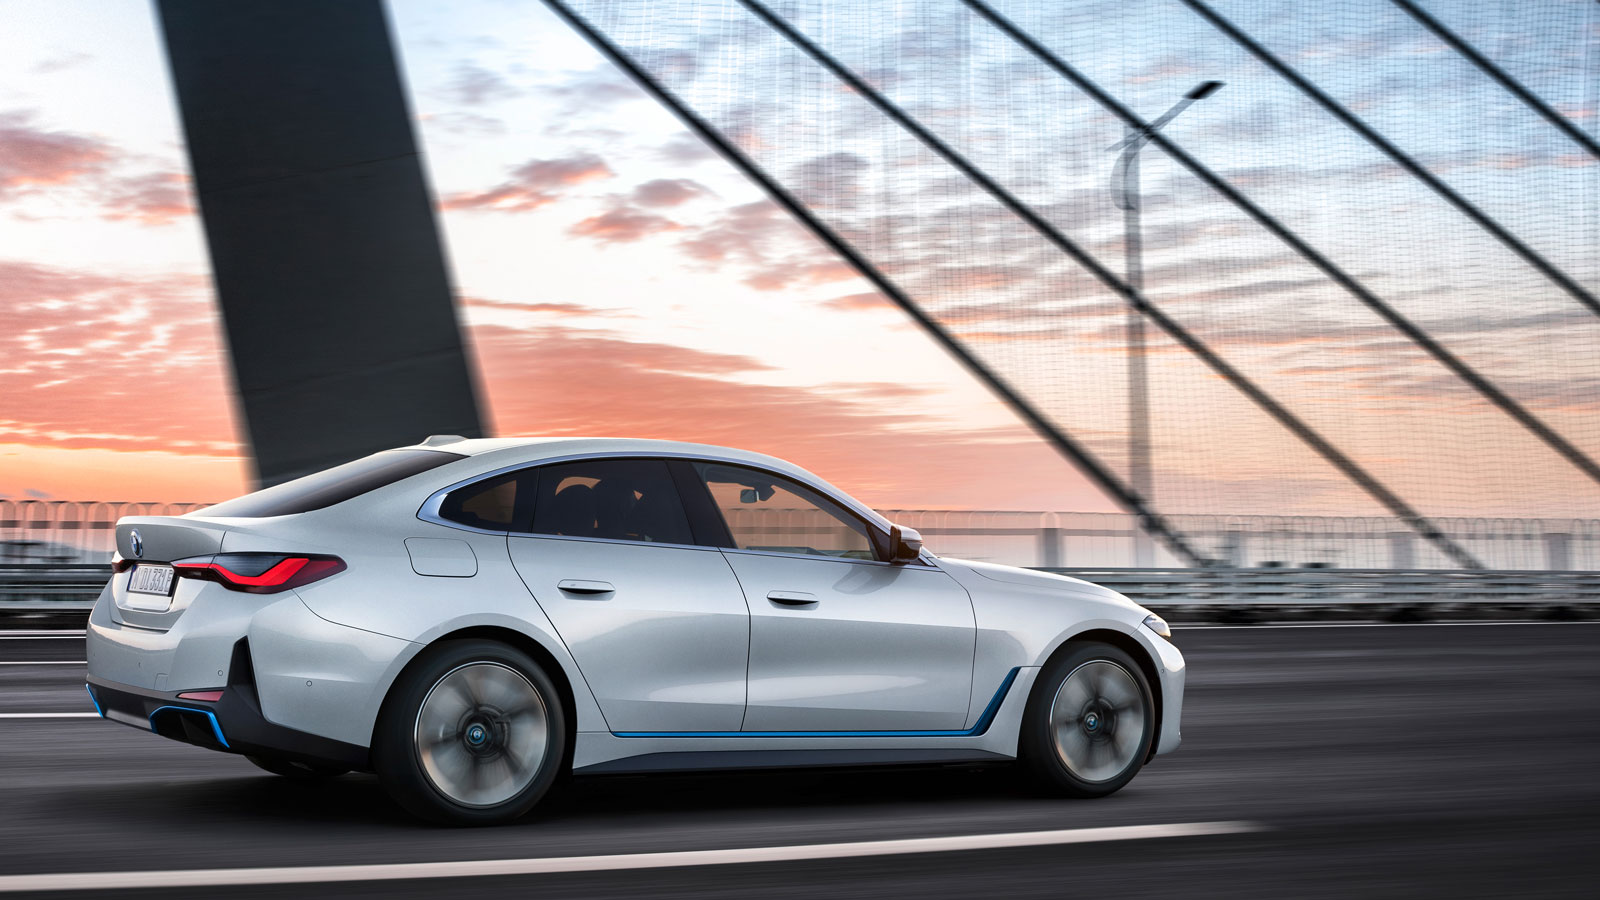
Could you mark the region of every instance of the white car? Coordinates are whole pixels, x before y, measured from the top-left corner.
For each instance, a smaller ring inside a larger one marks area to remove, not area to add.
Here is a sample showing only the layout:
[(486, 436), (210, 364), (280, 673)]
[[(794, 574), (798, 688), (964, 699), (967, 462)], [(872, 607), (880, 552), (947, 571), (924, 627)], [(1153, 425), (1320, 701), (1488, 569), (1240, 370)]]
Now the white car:
[(511, 820), (530, 810), (562, 774), (728, 768), (1022, 761), (1051, 792), (1103, 796), (1124, 786), (1154, 756), (1177, 747), (1185, 665), (1164, 621), (1115, 592), (1067, 577), (930, 555), (919, 539), (805, 471), (769, 456), (705, 445), (626, 439), (464, 439), (448, 436), (377, 454), (179, 517), (128, 517), (117, 522), (114, 573), (92, 612), (87, 631), (88, 690), (103, 717), (203, 747), (242, 754), (266, 771), (300, 778), (373, 770), (401, 806), (435, 821), (478, 824)]

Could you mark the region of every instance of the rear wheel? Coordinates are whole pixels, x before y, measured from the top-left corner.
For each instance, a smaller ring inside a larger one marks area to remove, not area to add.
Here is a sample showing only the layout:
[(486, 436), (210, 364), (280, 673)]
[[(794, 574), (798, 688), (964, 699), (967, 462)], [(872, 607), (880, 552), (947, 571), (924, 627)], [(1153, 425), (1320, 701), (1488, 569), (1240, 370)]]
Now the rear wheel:
[(1125, 652), (1108, 644), (1084, 643), (1055, 658), (1042, 672), (1024, 718), (1020, 749), (1024, 760), (1038, 781), (1051, 790), (1070, 796), (1099, 797), (1113, 793), (1129, 782), (1138, 772), (1149, 753), (1154, 736), (1155, 718), (1152, 691), (1138, 664)]
[(444, 642), (431, 648), (395, 682), (374, 734), (373, 764), (385, 788), (406, 810), (435, 822), (484, 826), (514, 820), (529, 811), (548, 791), (560, 772), (567, 744), (566, 716), (553, 682), (537, 663), (517, 649), (485, 639)]
[(247, 755), (246, 759), (259, 768), (270, 773), (295, 780), (312, 780), (339, 776), (348, 773), (348, 769), (334, 765), (317, 764), (273, 757)]

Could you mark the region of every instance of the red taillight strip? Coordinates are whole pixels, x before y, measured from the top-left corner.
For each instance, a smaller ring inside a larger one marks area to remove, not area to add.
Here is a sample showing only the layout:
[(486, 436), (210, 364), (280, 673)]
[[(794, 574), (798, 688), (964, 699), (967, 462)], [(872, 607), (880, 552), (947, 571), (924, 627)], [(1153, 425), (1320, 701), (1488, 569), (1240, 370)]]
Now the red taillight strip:
[(338, 557), (314, 556), (285, 556), (259, 575), (252, 576), (240, 574), (232, 571), (222, 564), (210, 561), (177, 561), (172, 564), (180, 576), (214, 581), (230, 589), (250, 593), (274, 593), (313, 582), (342, 571), (347, 567)]
[(261, 574), (256, 576), (239, 575), (216, 563), (175, 563), (173, 567), (186, 570), (209, 570), (216, 573), (227, 583), (243, 587), (277, 587), (283, 585), (311, 561), (305, 557), (290, 557), (283, 559)]

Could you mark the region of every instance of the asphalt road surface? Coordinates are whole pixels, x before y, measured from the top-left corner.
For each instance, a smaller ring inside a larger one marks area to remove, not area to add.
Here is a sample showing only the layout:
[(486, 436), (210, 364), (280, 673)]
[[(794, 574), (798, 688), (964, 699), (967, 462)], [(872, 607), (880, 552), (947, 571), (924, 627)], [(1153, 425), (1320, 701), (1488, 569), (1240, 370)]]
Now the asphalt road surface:
[[(388, 801), (371, 776), (349, 776), (308, 787), (260, 773), (240, 758), (207, 752), (92, 718), (18, 717), (85, 712), (81, 639), (0, 638), (0, 891), (37, 887), (15, 875), (158, 871), (138, 888), (47, 894), (54, 897), (394, 897), (775, 898), (996, 897), (1593, 897), (1600, 869), (1600, 624), (1189, 629), (1176, 635), (1191, 665), (1181, 750), (1158, 759), (1121, 793), (1096, 802), (1038, 798), (1006, 770), (935, 769), (577, 779), (546, 807), (515, 826), (470, 831), (416, 825)], [(453, 862), (466, 866), (381, 871), (388, 880), (331, 881), (343, 875), (305, 867)], [(271, 867), (266, 884), (218, 887), (208, 870)], [(819, 845), (924, 838), (954, 841), (874, 847), (873, 855), (851, 856)], [(640, 869), (642, 854), (726, 850), (670, 858), (671, 866)], [(1020, 833), (1035, 846), (985, 846), (986, 836)], [(538, 860), (498, 870), (471, 861)], [(548, 863), (598, 855), (611, 860)]]

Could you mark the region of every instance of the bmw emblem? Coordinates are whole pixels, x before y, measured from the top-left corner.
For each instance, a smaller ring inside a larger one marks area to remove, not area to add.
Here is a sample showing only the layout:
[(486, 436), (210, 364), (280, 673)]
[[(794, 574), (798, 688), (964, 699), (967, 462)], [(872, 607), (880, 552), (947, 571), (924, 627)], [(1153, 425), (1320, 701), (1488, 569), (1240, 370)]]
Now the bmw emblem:
[(129, 537), (130, 541), (130, 548), (133, 556), (137, 558), (142, 558), (144, 547), (142, 537), (137, 529), (133, 529), (130, 533)]

